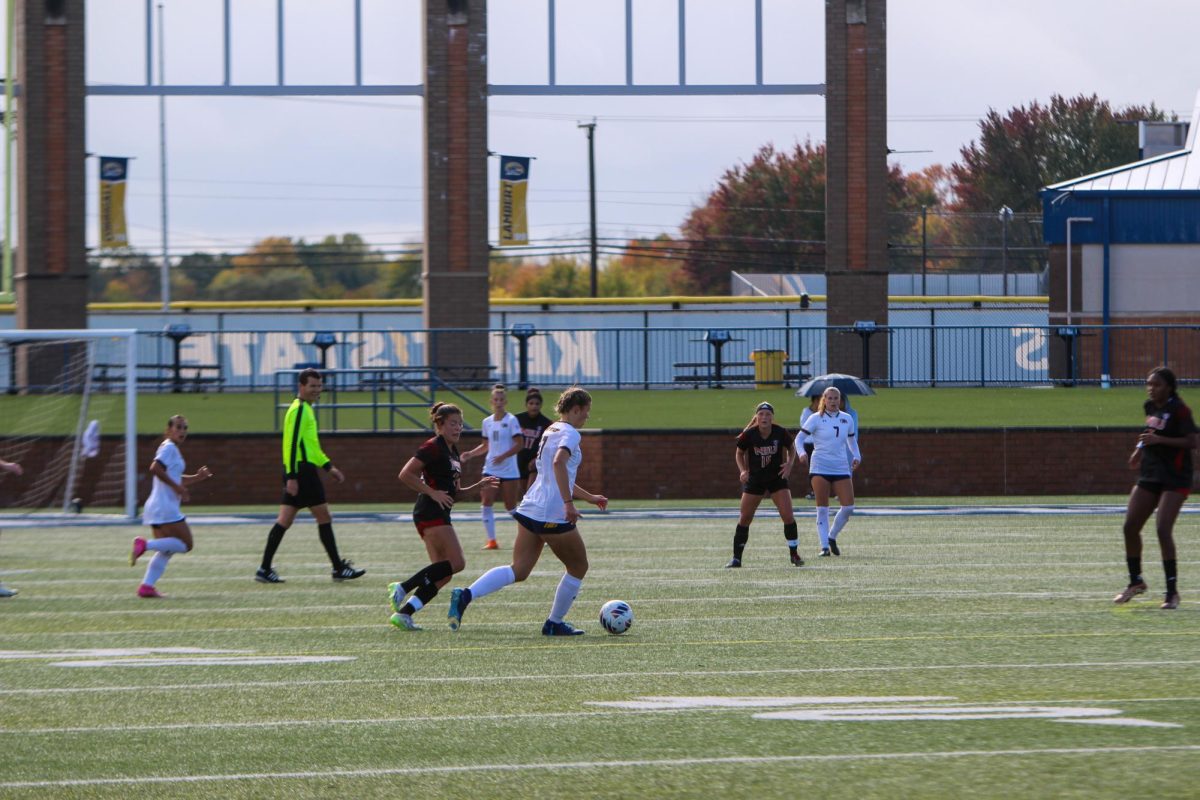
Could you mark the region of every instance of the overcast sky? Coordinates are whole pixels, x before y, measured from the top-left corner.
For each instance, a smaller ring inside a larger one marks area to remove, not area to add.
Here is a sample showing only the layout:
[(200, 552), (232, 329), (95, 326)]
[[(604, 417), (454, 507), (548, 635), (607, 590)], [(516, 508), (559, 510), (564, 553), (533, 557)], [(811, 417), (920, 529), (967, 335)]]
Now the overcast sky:
[[(958, 161), (960, 148), (975, 137), (982, 114), (1059, 94), (1095, 93), (1117, 105), (1151, 102), (1188, 119), (1200, 84), (1200, 2), (1189, 0), (1044, 0), (890, 0), (888, 11), (888, 85), (889, 147), (903, 152), (892, 157), (908, 170)], [(166, 115), (171, 251), (239, 250), (265, 235), (315, 238), (354, 231), (389, 249), (421, 239), (421, 107), (419, 97), (391, 98), (168, 98)], [(529, 195), (532, 239), (587, 236), (587, 140), (578, 123), (595, 117), (599, 235), (617, 237), (673, 232), (731, 165), (748, 160), (763, 143), (789, 149), (796, 141), (824, 139), (824, 100), (815, 96), (748, 98), (493, 98), (489, 106), (489, 146), (498, 153), (534, 156)], [(158, 99), (93, 97), (88, 99), (88, 152), (132, 157), (127, 209), (133, 246), (157, 253), (160, 238)], [(353, 0), (285, 0), (285, 83), (351, 83), (353, 79)], [(624, 82), (624, 0), (557, 0), (558, 83)], [(753, 0), (687, 0), (689, 84), (753, 81)], [(823, 0), (763, 0), (766, 25), (764, 70), (766, 82), (823, 83)], [(363, 82), (411, 84), (421, 83), (420, 0), (363, 0)], [(489, 0), (489, 82), (544, 83), (547, 73), (547, 0)], [(90, 83), (145, 83), (145, 0), (88, 0), (87, 78)], [(222, 78), (221, 0), (164, 0), (166, 83), (219, 84)], [(232, 82), (273, 84), (276, 78), (276, 0), (233, 0)], [(675, 82), (677, 0), (635, 0), (635, 83)], [(89, 246), (97, 241), (95, 161), (89, 163)], [(494, 198), (490, 239), (496, 239)]]

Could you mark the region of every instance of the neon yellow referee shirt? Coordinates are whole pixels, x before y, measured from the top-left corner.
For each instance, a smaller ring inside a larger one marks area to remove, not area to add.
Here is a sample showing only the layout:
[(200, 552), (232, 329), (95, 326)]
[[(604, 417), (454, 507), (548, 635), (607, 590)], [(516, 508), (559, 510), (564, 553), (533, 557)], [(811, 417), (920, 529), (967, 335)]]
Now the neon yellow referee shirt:
[(282, 450), (283, 463), (287, 479), (292, 479), (298, 476), (300, 463), (308, 463), (327, 470), (331, 464), (331, 460), (323, 452), (319, 443), (317, 422), (314, 412), (309, 404), (298, 397), (293, 400), (284, 418)]

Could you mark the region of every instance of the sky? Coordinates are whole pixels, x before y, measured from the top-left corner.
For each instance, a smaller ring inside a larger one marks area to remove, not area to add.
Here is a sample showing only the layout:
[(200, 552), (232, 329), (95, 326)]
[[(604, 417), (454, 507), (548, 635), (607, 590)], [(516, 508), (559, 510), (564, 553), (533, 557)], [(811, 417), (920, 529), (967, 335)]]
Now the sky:
[[(957, 161), (985, 113), (1058, 95), (1096, 94), (1118, 106), (1151, 103), (1189, 119), (1200, 86), (1199, 3), (1189, 0), (1035, 0), (891, 0), (888, 4), (888, 139), (893, 161), (908, 170)], [(420, 240), (422, 224), (421, 99), (412, 96), (349, 98), (168, 98), (165, 107), (170, 252), (241, 251), (265, 235), (313, 239), (353, 231), (381, 249), (399, 249)], [(623, 238), (675, 232), (692, 207), (702, 204), (727, 169), (750, 160), (764, 143), (784, 150), (803, 140), (824, 140), (824, 99), (818, 96), (601, 98), (503, 96), (489, 103), (489, 148), (496, 153), (533, 156), (528, 201), (533, 241), (584, 238), (588, 231), (587, 140), (578, 123), (594, 120), (599, 236)], [(157, 254), (162, 243), (158, 99), (88, 97), (88, 153), (131, 157), (127, 209), (132, 246)], [(285, 83), (351, 83), (353, 79), (353, 0), (283, 0)], [(624, 82), (624, 0), (557, 0), (557, 78), (559, 83)], [(753, 81), (753, 0), (687, 0), (687, 80), (698, 84)], [(138, 84), (146, 79), (146, 0), (87, 0), (87, 83)], [(821, 83), (825, 80), (822, 0), (763, 0), (765, 82)], [(363, 82), (404, 85), (421, 83), (421, 0), (363, 0)], [(167, 84), (220, 84), (222, 77), (221, 0), (162, 0), (165, 77)], [(489, 0), (489, 82), (496, 84), (545, 82), (547, 75), (547, 0)], [(232, 75), (234, 84), (273, 83), (276, 78), (276, 0), (232, 0)], [(675, 82), (677, 0), (634, 0), (634, 80), (639, 83)], [(98, 241), (95, 160), (88, 167), (88, 245)], [(490, 240), (496, 240), (496, 162), (492, 160)]]

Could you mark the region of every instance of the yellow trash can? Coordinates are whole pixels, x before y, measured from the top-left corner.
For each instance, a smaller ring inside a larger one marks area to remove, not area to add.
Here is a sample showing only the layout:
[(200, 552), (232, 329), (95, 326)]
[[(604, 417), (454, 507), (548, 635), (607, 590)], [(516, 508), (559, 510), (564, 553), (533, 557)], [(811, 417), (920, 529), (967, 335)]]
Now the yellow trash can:
[(784, 363), (788, 354), (781, 350), (756, 350), (751, 353), (751, 359), (754, 365), (755, 389), (777, 389), (783, 387)]

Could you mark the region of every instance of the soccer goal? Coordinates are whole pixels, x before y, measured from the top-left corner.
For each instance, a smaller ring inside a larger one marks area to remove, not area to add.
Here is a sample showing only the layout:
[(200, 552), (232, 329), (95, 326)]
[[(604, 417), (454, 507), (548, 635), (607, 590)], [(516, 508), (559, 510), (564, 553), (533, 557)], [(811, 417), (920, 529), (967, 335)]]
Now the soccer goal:
[(0, 512), (7, 514), (77, 514), (83, 510), (137, 516), (136, 467), (137, 338), (135, 330), (0, 330), (0, 459), (20, 464), (23, 474), (0, 473)]

